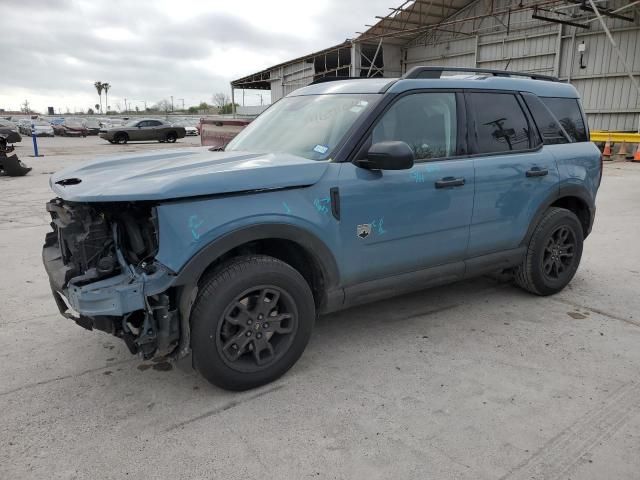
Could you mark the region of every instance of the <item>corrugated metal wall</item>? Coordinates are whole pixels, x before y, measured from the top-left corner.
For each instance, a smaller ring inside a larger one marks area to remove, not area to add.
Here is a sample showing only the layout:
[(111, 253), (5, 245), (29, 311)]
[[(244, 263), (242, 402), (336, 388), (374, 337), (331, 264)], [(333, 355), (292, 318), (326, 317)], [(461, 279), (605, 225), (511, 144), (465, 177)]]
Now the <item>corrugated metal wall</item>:
[[(634, 131), (638, 129), (638, 120), (640, 113), (640, 99), (630, 80), (625, 74), (624, 65), (617, 58), (608, 39), (598, 21), (591, 22), (589, 30), (555, 24), (532, 19), (530, 10), (488, 18), (471, 20), (455, 26), (460, 33), (433, 32), (420, 41), (406, 47), (402, 71), (417, 65), (474, 66), (480, 68), (505, 69), (556, 75), (573, 83), (579, 91), (592, 129), (619, 130)], [(615, 19), (607, 19), (607, 23), (620, 49), (636, 75), (640, 75), (640, 16), (633, 8), (626, 11), (625, 15), (636, 16), (633, 23)], [(486, 13), (488, 4), (485, 0), (479, 0), (475, 5), (458, 14), (457, 18), (470, 18)], [(506, 0), (493, 0), (494, 10), (507, 9), (513, 3)], [(577, 45), (584, 40), (586, 47), (583, 63), (587, 68), (580, 68), (580, 57)], [(606, 2), (610, 8), (617, 8), (627, 4), (622, 0)], [(508, 36), (505, 25), (509, 25)]]
[(307, 85), (313, 81), (315, 71), (313, 63), (303, 61), (286, 65), (276, 70), (271, 71), (271, 102), (273, 103), (297, 89)]

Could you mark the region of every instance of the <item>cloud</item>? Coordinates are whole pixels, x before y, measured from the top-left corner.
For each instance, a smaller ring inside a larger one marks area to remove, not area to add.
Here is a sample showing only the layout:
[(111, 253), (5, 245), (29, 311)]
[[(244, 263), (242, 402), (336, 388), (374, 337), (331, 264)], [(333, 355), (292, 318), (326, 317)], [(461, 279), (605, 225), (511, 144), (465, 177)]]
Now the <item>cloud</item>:
[(383, 14), (389, 4), (387, 0), (319, 0), (308, 4), (293, 0), (229, 2), (227, 6), (215, 2), (188, 0), (125, 1), (65, 0), (53, 2), (45, 0), (3, 0), (3, 32), (0, 38), (0, 60), (3, 72), (0, 76), (0, 108), (16, 109), (26, 96), (32, 96), (42, 103), (33, 106), (43, 111), (49, 104), (61, 108), (60, 101), (87, 107), (98, 101), (93, 82), (97, 80), (111, 83), (110, 104), (122, 102), (123, 98), (145, 100), (150, 104), (173, 95), (189, 104), (208, 101), (215, 91), (228, 91), (230, 80), (300, 55), (335, 44), (351, 37), (377, 14)]

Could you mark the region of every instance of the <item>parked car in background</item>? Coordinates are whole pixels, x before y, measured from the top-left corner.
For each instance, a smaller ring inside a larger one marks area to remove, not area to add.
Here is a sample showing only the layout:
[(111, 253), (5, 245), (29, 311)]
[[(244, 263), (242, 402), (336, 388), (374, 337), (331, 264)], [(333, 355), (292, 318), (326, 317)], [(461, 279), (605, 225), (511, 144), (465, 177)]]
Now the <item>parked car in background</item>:
[(253, 120), (249, 119), (235, 119), (213, 118), (200, 118), (200, 133), (202, 146), (210, 146), (214, 149), (222, 149)]
[(199, 131), (196, 125), (198, 123), (191, 120), (186, 120), (188, 121), (176, 122), (172, 123), (172, 125), (176, 126), (180, 126), (185, 128), (185, 132), (186, 136), (197, 136), (199, 135)]
[(87, 130), (88, 135), (98, 135), (101, 128), (100, 122), (98, 120), (90, 118), (86, 118), (88, 119), (83, 119), (83, 124)]
[(86, 137), (89, 133), (87, 127), (83, 124), (81, 120), (77, 119), (65, 119), (62, 123), (53, 126), (56, 135), (61, 136)]
[(4, 135), (6, 139), (6, 142), (10, 144), (20, 142), (22, 138), (18, 130), (18, 126), (15, 124), (7, 120), (0, 120), (0, 135)]
[(51, 118), (47, 119), (51, 125), (58, 125), (64, 122), (65, 119), (63, 117), (60, 117), (56, 118)]
[(177, 139), (185, 137), (186, 133), (185, 128), (181, 126), (174, 126), (167, 122), (156, 119), (138, 119), (127, 122), (125, 125), (100, 130), (99, 136), (111, 143), (125, 144), (129, 141), (146, 141), (155, 140), (161, 142), (165, 142), (174, 143)]
[(41, 137), (47, 136), (54, 137), (54, 130), (51, 124), (47, 121), (39, 119), (35, 120), (25, 119), (20, 122), (19, 126), (21, 134), (28, 136), (32, 136), (32, 124), (34, 125), (35, 131), (35, 135)]

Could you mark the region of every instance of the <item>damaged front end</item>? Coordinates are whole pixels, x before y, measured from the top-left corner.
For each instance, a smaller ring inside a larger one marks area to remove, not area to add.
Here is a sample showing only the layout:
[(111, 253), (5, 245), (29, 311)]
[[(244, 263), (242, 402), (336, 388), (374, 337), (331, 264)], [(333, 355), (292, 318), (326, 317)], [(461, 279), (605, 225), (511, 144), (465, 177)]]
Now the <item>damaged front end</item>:
[(140, 353), (144, 358), (165, 357), (176, 351), (180, 340), (180, 330), (176, 291), (172, 286), (175, 274), (154, 259), (158, 249), (157, 219), (154, 206), (143, 203), (71, 203), (58, 198), (47, 203), (47, 211), (51, 213), (53, 231), (46, 235), (43, 251), (43, 259), (55, 300), (61, 313), (85, 328), (105, 331), (123, 339), (132, 353)]

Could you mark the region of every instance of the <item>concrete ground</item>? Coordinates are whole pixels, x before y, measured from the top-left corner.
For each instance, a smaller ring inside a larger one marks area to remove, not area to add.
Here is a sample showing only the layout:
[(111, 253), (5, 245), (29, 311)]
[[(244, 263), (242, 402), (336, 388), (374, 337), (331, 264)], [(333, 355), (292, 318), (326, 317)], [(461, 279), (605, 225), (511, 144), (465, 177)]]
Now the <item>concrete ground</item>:
[(84, 330), (58, 315), (40, 259), (41, 242), (48, 228), (43, 204), (52, 197), (47, 185), (48, 173), (98, 154), (127, 150), (176, 147), (198, 143), (198, 137), (172, 145), (157, 143), (117, 146), (95, 139), (41, 139), (42, 159), (28, 158), (29, 143), (17, 150), (34, 171), (24, 178), (0, 178), (0, 292), (3, 307), (0, 311), (0, 479), (202, 478), (441, 479), (638, 479), (640, 474), (640, 234), (640, 164), (613, 163), (606, 166), (594, 231), (586, 243), (582, 265), (570, 286), (555, 297), (539, 298), (487, 277), (338, 313), (320, 319), (305, 354), (289, 373), (271, 385), (243, 393), (230, 393), (210, 386), (195, 373), (144, 362), (130, 355), (122, 342), (106, 334)]

